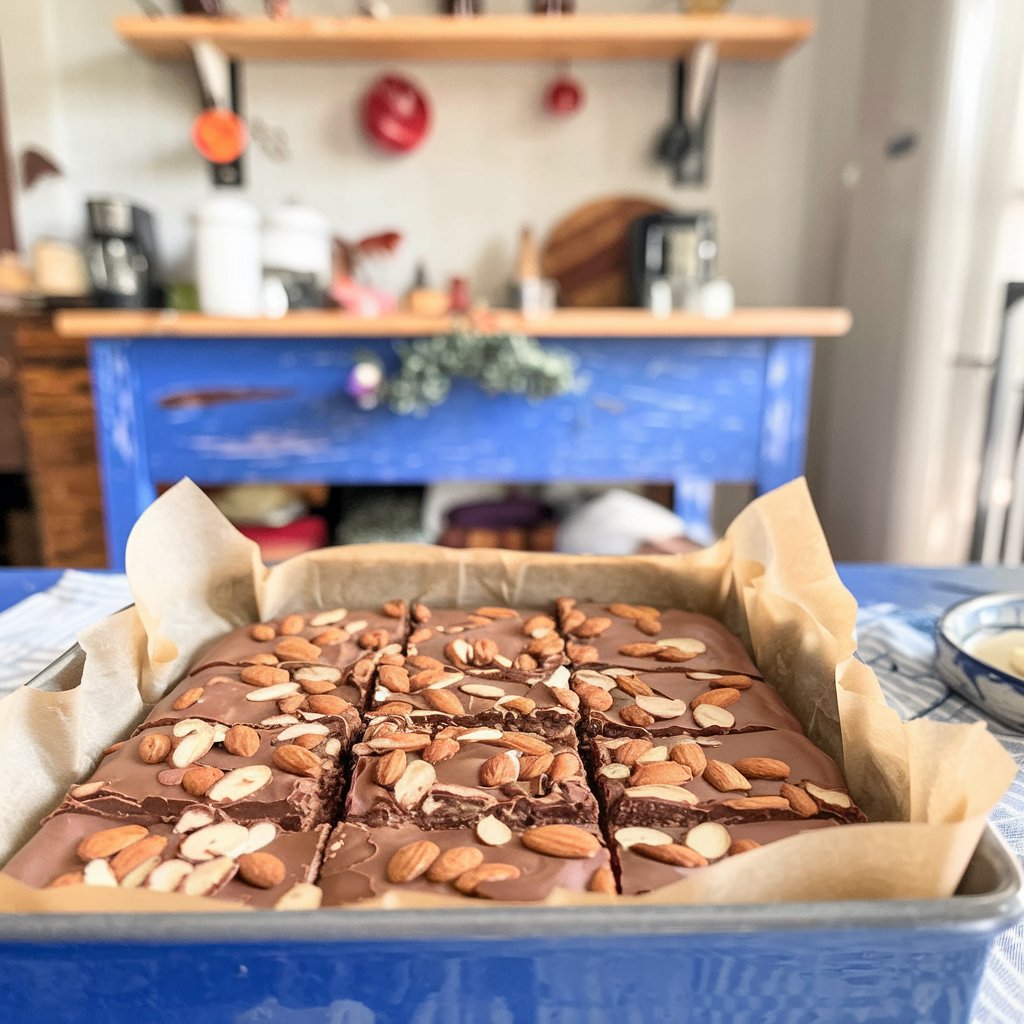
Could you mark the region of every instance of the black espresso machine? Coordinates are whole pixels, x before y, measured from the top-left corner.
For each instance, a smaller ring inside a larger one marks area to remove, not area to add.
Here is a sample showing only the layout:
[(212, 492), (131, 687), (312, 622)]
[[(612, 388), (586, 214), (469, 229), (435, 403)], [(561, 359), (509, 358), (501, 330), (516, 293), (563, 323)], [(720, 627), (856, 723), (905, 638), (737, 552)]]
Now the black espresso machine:
[(717, 251), (714, 214), (704, 211), (694, 213), (660, 213), (643, 216), (632, 222), (629, 233), (630, 285), (634, 305), (650, 308), (653, 304), (652, 290), (669, 288), (671, 292), (671, 306), (675, 309), (696, 308), (701, 288), (715, 277)]
[(86, 260), (92, 282), (95, 299), (99, 306), (111, 308), (161, 308), (164, 304), (164, 289), (160, 271), (153, 216), (148, 211), (121, 198), (98, 198), (87, 201), (88, 230), (89, 236), (86, 246)]

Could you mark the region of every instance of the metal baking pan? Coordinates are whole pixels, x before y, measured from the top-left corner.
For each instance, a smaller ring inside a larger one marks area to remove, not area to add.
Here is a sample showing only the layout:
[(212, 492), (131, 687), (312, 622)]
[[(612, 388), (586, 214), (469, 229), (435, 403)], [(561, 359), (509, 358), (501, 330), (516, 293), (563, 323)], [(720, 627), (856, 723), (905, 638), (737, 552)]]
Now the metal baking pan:
[[(687, 1021), (738, 1024), (845, 1022), (967, 1022), (992, 940), (1024, 913), (1020, 868), (991, 827), (984, 834), (955, 896), (945, 900), (861, 901), (714, 906), (471, 908), (439, 911), (345, 911), (155, 915), (0, 915), (0, 1019), (13, 1022), (88, 1021), (232, 1022), (246, 1024), (621, 1024)], [(74, 648), (28, 684), (53, 690), (77, 686), (85, 656)]]

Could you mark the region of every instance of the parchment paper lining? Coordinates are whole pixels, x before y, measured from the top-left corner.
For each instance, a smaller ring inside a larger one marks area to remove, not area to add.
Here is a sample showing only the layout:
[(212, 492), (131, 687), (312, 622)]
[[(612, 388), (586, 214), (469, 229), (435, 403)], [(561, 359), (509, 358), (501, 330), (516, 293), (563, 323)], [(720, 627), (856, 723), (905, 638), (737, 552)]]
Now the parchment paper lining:
[[(442, 549), (413, 545), (368, 545), (320, 550), (266, 570), (255, 546), (235, 531), (194, 484), (186, 479), (167, 492), (141, 517), (128, 542), (126, 567), (137, 605), (92, 627), (79, 638), (88, 655), (81, 686), (62, 694), (23, 689), (0, 701), (0, 763), (6, 783), (0, 790), (0, 859), (7, 860), (72, 784), (88, 775), (103, 749), (123, 735), (183, 673), (201, 648), (233, 626), (290, 611), (332, 607), (372, 607), (396, 596), (421, 597), (439, 605), (543, 604), (566, 592), (585, 600), (636, 602), (693, 609), (719, 617), (746, 641), (767, 679), (777, 686), (814, 740), (843, 766), (851, 790), (873, 823), (800, 835), (726, 860), (646, 897), (615, 897), (617, 903), (767, 902), (856, 898), (937, 898), (952, 895), (981, 834), (986, 816), (1012, 781), (1016, 765), (984, 726), (899, 721), (869, 668), (853, 658), (856, 603), (840, 582), (802, 479), (756, 500), (738, 516), (721, 542), (692, 556), (603, 558)], [(136, 911), (238, 908), (225, 902), (83, 887), (35, 891), (0, 875), (0, 911)], [(361, 906), (444, 907), (455, 900), (391, 893)], [(551, 900), (562, 904), (608, 901), (606, 897), (559, 892)]]

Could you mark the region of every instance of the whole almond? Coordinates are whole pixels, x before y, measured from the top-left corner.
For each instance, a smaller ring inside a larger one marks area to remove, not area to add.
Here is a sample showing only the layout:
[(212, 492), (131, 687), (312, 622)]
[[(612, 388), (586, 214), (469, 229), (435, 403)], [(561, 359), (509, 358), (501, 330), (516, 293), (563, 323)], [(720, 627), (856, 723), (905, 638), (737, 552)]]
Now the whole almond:
[(740, 759), (732, 763), (734, 767), (749, 779), (772, 780), (786, 780), (790, 774), (790, 766), (783, 761), (774, 758), (754, 756)]
[(422, 691), (424, 698), (431, 708), (442, 713), (452, 715), (460, 715), (464, 713), (462, 703), (456, 695), (447, 689), (429, 689)]
[(562, 687), (551, 688), (551, 694), (555, 699), (559, 705), (573, 712), (578, 712), (580, 707), (580, 700), (579, 695), (570, 689)]
[(403, 716), (411, 713), (414, 709), (412, 704), (401, 701), (389, 701), (380, 705), (374, 709), (374, 714)]
[(613, 603), (606, 608), (610, 613), (618, 617), (634, 620), (641, 617), (643, 613), (633, 605), (625, 603)]
[(501, 753), (489, 757), (480, 765), (479, 774), (480, 785), (488, 788), (492, 788), (515, 782), (519, 776), (519, 764), (518, 759), (506, 753)]
[(542, 854), (568, 859), (582, 859), (592, 857), (600, 848), (600, 842), (594, 835), (575, 825), (558, 824), (528, 828), (522, 833), (521, 842), (529, 849)]
[(648, 739), (631, 739), (617, 747), (613, 753), (614, 761), (623, 765), (632, 766), (641, 755), (652, 749), (653, 745), (652, 741)]
[(552, 632), (531, 640), (527, 647), (527, 653), (537, 658), (543, 659), (561, 653), (565, 648), (565, 641), (556, 633)]
[(293, 674), (294, 680), (299, 683), (307, 693), (320, 693), (327, 692), (336, 687), (341, 681), (341, 670), (333, 666), (319, 665), (307, 665), (296, 669)]
[(553, 782), (559, 782), (570, 778), (581, 777), (583, 773), (582, 765), (577, 755), (570, 751), (564, 751), (555, 755), (551, 767), (547, 773)]
[(486, 882), (513, 880), (521, 876), (520, 869), (514, 865), (498, 863), (483, 863), (464, 872), (455, 879), (454, 886), (460, 892), (467, 895), (474, 895), (479, 885)]
[(653, 689), (636, 676), (628, 675), (615, 677), (616, 687), (630, 696), (634, 697), (641, 696), (652, 696), (654, 693)]
[(378, 670), (378, 677), (381, 685), (393, 693), (410, 693), (410, 676), (405, 669), (387, 665), (381, 665)]
[(503, 701), (500, 706), (504, 710), (510, 710), (520, 715), (527, 716), (531, 714), (536, 708), (536, 702), (529, 697), (521, 696), (517, 696), (510, 699)]
[(84, 872), (80, 871), (72, 871), (59, 875), (48, 884), (46, 888), (56, 888), (71, 885), (84, 884), (85, 881)]
[(278, 708), (282, 715), (291, 715), (303, 707), (306, 701), (306, 695), (303, 693), (296, 693), (287, 695), (278, 701)]
[(400, 618), (404, 617), (406, 610), (406, 604), (404, 600), (398, 599), (386, 601), (382, 606), (383, 615), (393, 618)]
[(204, 687), (194, 687), (189, 689), (175, 700), (171, 707), (175, 710), (183, 710), (193, 705), (199, 701), (203, 695), (204, 691)]
[(447, 674), (443, 666), (439, 665), (437, 667), (422, 669), (408, 678), (411, 692), (418, 692), (444, 680)]
[(417, 602), (412, 605), (412, 617), (416, 622), (421, 623), (429, 622), (432, 616), (432, 612), (428, 605), (422, 602)]
[(780, 788), (780, 796), (786, 799), (791, 810), (801, 818), (809, 818), (815, 816), (818, 812), (818, 806), (804, 789), (785, 782)]
[(546, 615), (534, 615), (527, 619), (523, 625), (523, 634), (528, 637), (535, 639), (554, 631), (556, 627), (554, 620)]
[(428, 746), (432, 738), (425, 732), (403, 732), (376, 736), (367, 741), (370, 748), (377, 751), (398, 750), (410, 751), (421, 750)]
[(637, 618), (634, 624), (639, 631), (647, 635), (654, 636), (658, 635), (661, 631), (662, 625), (658, 618), (651, 616), (642, 615)]
[(302, 631), (305, 625), (303, 617), (298, 614), (290, 614), (284, 618), (279, 627), (279, 631), (282, 636), (296, 635)]
[(168, 841), (166, 837), (157, 835), (148, 835), (143, 838), (120, 850), (110, 861), (110, 865), (116, 879), (120, 882), (132, 871), (149, 859), (160, 856), (166, 846)]
[(83, 838), (77, 848), (77, 856), (84, 862), (110, 857), (148, 835), (148, 830), (142, 825), (125, 825), (99, 831)]
[(474, 654), (472, 644), (460, 637), (447, 643), (445, 647), (444, 652), (450, 663), (461, 669), (469, 669)]
[(331, 627), (320, 632), (312, 638), (312, 643), (321, 649), (347, 640), (349, 635), (346, 630), (334, 627)]
[(359, 635), (357, 642), (360, 647), (367, 650), (376, 650), (385, 646), (390, 643), (391, 637), (388, 630), (379, 628), (377, 629), (367, 629)]
[(577, 666), (595, 663), (599, 661), (600, 655), (596, 647), (590, 645), (571, 642), (566, 645), (565, 651), (567, 655), (572, 663)]
[(754, 680), (749, 677), (742, 675), (723, 675), (709, 681), (709, 686), (713, 688), (724, 687), (730, 687), (740, 691), (750, 689), (753, 685)]
[(408, 643), (410, 651), (414, 651), (415, 645), (425, 643), (432, 638), (434, 634), (434, 630), (427, 627), (420, 627), (412, 632), (408, 638)]
[(499, 739), (495, 739), (491, 741), (493, 745), (502, 747), (506, 749), (517, 750), (525, 754), (537, 755), (551, 752), (551, 747), (543, 738), (530, 733), (504, 732)]
[(462, 846), (457, 846), (442, 852), (426, 871), (426, 878), (432, 882), (451, 882), (467, 871), (477, 867), (483, 862), (484, 854), (480, 847)]
[(671, 646), (662, 646), (659, 650), (656, 656), (658, 661), (674, 663), (679, 663), (688, 661), (697, 656), (697, 654)]
[(671, 761), (663, 761), (654, 763), (637, 765), (629, 779), (629, 786), (658, 785), (665, 785), (676, 786), (684, 784), (692, 780), (692, 773), (689, 768)]
[(639, 727), (645, 727), (655, 723), (655, 717), (635, 704), (625, 706), (619, 710), (619, 717), (628, 724)]
[(285, 744), (277, 747), (273, 752), (272, 759), (274, 766), (285, 772), (318, 780), (322, 773), (322, 767), (319, 759), (309, 751), (294, 744)]
[(790, 805), (786, 797), (766, 795), (731, 799), (723, 801), (722, 805), (730, 809), (740, 811), (750, 811), (791, 810)]
[(160, 763), (165, 760), (171, 749), (171, 739), (168, 735), (160, 733), (146, 733), (140, 741), (138, 748), (138, 754), (143, 763), (151, 765)]
[(283, 883), (287, 874), (287, 870), (283, 861), (275, 855), (265, 851), (241, 854), (237, 859), (239, 877), (248, 884), (261, 889), (270, 889)]
[(404, 750), (396, 749), (388, 752), (377, 759), (374, 766), (374, 778), (378, 785), (387, 788), (393, 787), (403, 774), (407, 765), (407, 756)]
[(671, 760), (690, 769), (694, 778), (701, 777), (707, 765), (707, 759), (703, 749), (700, 745), (694, 742), (678, 742), (670, 749), (669, 756)]
[(500, 653), (497, 643), (492, 639), (486, 637), (477, 639), (473, 644), (473, 660), (476, 665), (482, 667), (488, 666), (493, 663)]
[(552, 766), (554, 758), (553, 754), (548, 753), (537, 755), (525, 755), (520, 758), (519, 779), (528, 781), (536, 779), (549, 772)]
[(721, 687), (706, 691), (693, 698), (691, 702), (691, 709), (706, 703), (722, 708), (726, 708), (736, 703), (741, 697), (740, 691), (731, 687)]
[(733, 841), (729, 848), (728, 853), (731, 856), (746, 852), (760, 847), (762, 845), (755, 840), (747, 838), (741, 838)]
[(268, 652), (256, 652), (239, 659), (238, 664), (243, 665), (257, 665), (274, 666), (278, 664), (279, 660), (276, 656)]
[(631, 851), (647, 858), (675, 866), (689, 868), (706, 867), (709, 863), (702, 855), (682, 844), (675, 843), (652, 845), (639, 843), (630, 847)]
[(353, 665), (351, 672), (351, 680), (358, 685), (365, 685), (372, 679), (376, 666), (372, 658), (362, 658)]
[(517, 617), (517, 613), (513, 609), (502, 606), (485, 606), (475, 609), (475, 614), (491, 619), (496, 619), (513, 618)]
[(440, 849), (434, 842), (427, 840), (418, 840), (399, 848), (389, 860), (386, 871), (388, 880), (396, 885), (414, 880), (426, 872), (440, 854)]
[(535, 657), (524, 652), (516, 656), (513, 662), (513, 667), (524, 672), (533, 672), (537, 670), (539, 665)]
[(591, 617), (585, 619), (573, 632), (576, 637), (583, 639), (591, 639), (599, 636), (609, 629), (613, 624), (611, 619), (606, 617)]
[(591, 892), (606, 894), (617, 894), (617, 889), (613, 873), (610, 867), (604, 865), (595, 870), (588, 882), (587, 886), (587, 890)]
[(240, 677), (243, 682), (259, 687), (267, 687), (287, 683), (290, 679), (289, 673), (285, 670), (262, 665), (248, 666), (241, 669)]
[(314, 662), (321, 656), (322, 648), (298, 636), (286, 636), (278, 641), (274, 648), (274, 653), (283, 661), (301, 661)]
[(458, 741), (450, 737), (443, 737), (439, 736), (433, 740), (422, 750), (421, 757), (431, 763), (437, 763), (454, 757), (461, 749)]
[(586, 617), (585, 613), (578, 609), (572, 609), (562, 616), (561, 620), (563, 631), (568, 634), (572, 634), (576, 628), (585, 621)]
[(250, 629), (250, 635), (252, 639), (261, 642), (269, 641), (275, 638), (277, 634), (275, 629), (272, 625), (264, 623), (259, 623), (253, 625)]
[(442, 662), (432, 657), (421, 655), (416, 655), (406, 658), (406, 664), (420, 670), (427, 670), (434, 669), (443, 671), (445, 666)]
[(216, 767), (197, 765), (193, 765), (187, 769), (182, 777), (181, 786), (187, 793), (198, 798), (204, 796), (215, 783), (224, 776), (224, 772)]
[(574, 690), (578, 694), (583, 705), (591, 710), (600, 711), (606, 711), (613, 706), (614, 700), (608, 691), (592, 684), (577, 682), (574, 686)]
[(619, 654), (628, 657), (644, 658), (656, 656), (666, 649), (657, 644), (648, 642), (638, 642), (625, 645), (619, 649)]
[(735, 768), (730, 764), (721, 760), (709, 759), (703, 773), (703, 780), (721, 792), (736, 791), (745, 791), (751, 788), (750, 782)]
[(341, 716), (352, 710), (354, 706), (348, 701), (333, 694), (314, 694), (307, 697), (306, 706), (310, 712), (333, 716)]

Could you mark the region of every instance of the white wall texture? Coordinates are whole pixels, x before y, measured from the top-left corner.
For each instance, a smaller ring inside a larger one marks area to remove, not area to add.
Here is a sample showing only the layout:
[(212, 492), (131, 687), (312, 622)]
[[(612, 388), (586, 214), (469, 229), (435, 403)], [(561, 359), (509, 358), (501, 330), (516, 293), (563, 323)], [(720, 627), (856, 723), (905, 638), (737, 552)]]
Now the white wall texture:
[[(540, 110), (541, 89), (559, 69), (555, 64), (402, 64), (400, 69), (422, 83), (433, 102), (436, 124), (426, 144), (410, 157), (381, 157), (370, 150), (356, 126), (355, 101), (382, 67), (370, 64), (248, 64), (245, 69), (246, 112), (287, 131), (293, 156), (277, 164), (254, 146), (248, 158), (246, 194), (264, 210), (290, 198), (320, 207), (343, 237), (396, 227), (407, 238), (389, 283), (404, 288), (417, 258), (425, 259), (435, 282), (468, 273), (476, 295), (497, 303), (504, 293), (520, 224), (530, 221), (542, 237), (558, 219), (586, 200), (613, 193), (645, 194), (685, 208), (712, 208), (719, 217), (721, 269), (735, 283), (740, 304), (828, 303), (832, 296), (831, 254), (836, 241), (839, 173), (854, 106), (864, 0), (735, 0), (733, 10), (819, 17), (819, 34), (790, 58), (772, 64), (726, 64), (720, 73), (709, 187), (677, 191), (650, 158), (651, 144), (670, 114), (670, 62), (579, 63), (571, 68), (586, 86), (586, 104), (579, 116), (562, 122)], [(15, 155), (31, 144), (53, 153), (67, 173), (63, 183), (47, 182), (18, 198), (16, 214), (24, 244), (42, 235), (73, 237), (82, 229), (81, 199), (95, 193), (123, 193), (155, 209), (168, 264), (180, 275), (189, 273), (191, 213), (211, 190), (206, 169), (191, 149), (188, 131), (198, 103), (190, 68), (138, 57), (118, 41), (110, 26), (115, 15), (138, 11), (130, 0), (38, 0), (28, 3), (0, 3), (0, 34)], [(294, 0), (296, 14), (351, 13), (352, 0)], [(579, 0), (580, 11), (658, 9), (647, 0)], [(427, 13), (430, 0), (393, 0), (395, 13)], [(493, 12), (521, 11), (527, 0), (489, 0)], [(233, 8), (255, 13), (256, 0), (233, 0)]]

